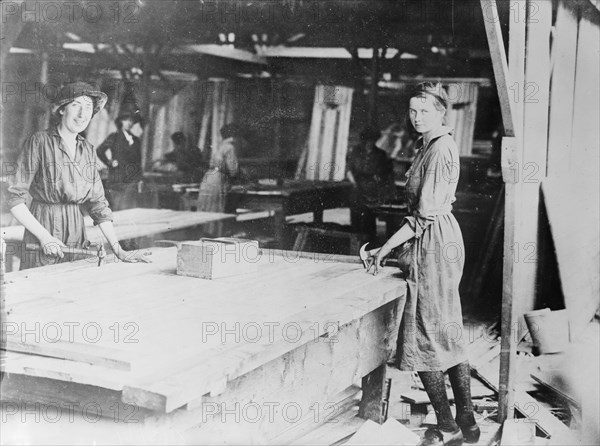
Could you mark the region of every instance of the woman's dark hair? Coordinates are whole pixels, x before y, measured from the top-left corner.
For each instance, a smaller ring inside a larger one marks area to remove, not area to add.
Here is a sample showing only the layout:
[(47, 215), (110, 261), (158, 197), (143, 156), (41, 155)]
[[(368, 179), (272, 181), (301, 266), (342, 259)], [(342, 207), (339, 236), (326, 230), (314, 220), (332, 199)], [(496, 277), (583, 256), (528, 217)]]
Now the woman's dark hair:
[(449, 100), (446, 91), (443, 87), (441, 83), (437, 82), (424, 82), (418, 84), (411, 92), (409, 98), (432, 96), (434, 99), (434, 104), (436, 108), (440, 111), (444, 111), (448, 108)]
[(226, 138), (241, 136), (241, 129), (237, 124), (231, 123), (232, 124), (227, 124), (222, 127), (220, 131), (221, 135), (223, 139), (228, 139)]
[(171, 135), (171, 139), (174, 144), (181, 145), (185, 143), (186, 139), (186, 138), (183, 132), (176, 132)]
[(62, 119), (63, 111), (70, 102), (69, 103), (63, 104), (52, 113), (50, 117), (51, 119), (51, 124), (54, 125), (58, 126), (60, 123)]

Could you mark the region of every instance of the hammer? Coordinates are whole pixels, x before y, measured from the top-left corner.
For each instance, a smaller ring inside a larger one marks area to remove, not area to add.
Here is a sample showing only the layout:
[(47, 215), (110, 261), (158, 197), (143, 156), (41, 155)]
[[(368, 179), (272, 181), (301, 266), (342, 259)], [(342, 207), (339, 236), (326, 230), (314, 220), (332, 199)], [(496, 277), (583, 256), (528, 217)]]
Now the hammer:
[[(102, 243), (92, 243), (86, 240), (83, 244), (83, 248), (67, 248), (63, 251), (75, 255), (94, 256), (94, 255), (98, 257), (98, 266), (100, 266), (103, 258), (105, 257), (105, 252), (104, 247)], [(25, 249), (29, 251), (42, 251), (41, 246), (37, 244), (26, 244)]]
[(379, 252), (380, 248), (378, 248), (371, 250), (367, 250), (366, 248), (369, 243), (364, 243), (366, 244), (362, 245), (359, 251), (359, 256), (361, 260), (363, 263), (364, 268), (368, 271), (370, 267), (374, 261), (373, 257)]

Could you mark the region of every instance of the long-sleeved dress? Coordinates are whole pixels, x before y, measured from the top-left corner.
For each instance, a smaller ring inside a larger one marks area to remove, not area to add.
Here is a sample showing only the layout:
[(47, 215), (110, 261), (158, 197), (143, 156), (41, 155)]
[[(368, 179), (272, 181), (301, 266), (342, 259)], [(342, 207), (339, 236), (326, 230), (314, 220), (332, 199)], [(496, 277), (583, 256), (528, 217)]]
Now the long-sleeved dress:
[[(91, 144), (81, 136), (77, 135), (77, 142), (74, 160), (70, 157), (56, 127), (35, 133), (26, 140), (15, 167), (14, 174), (9, 176), (8, 203), (10, 208), (22, 203), (27, 203), (31, 197), (30, 211), (33, 215), (50, 234), (70, 247), (81, 247), (86, 240), (83, 209), (91, 216), (95, 224), (112, 220), (112, 213), (107, 202), (99, 174), (96, 155)], [(58, 257), (46, 256), (40, 251), (28, 251), (24, 249), (25, 244), (39, 244), (38, 239), (29, 231), (25, 230), (20, 268), (25, 269), (59, 262)], [(67, 254), (61, 261), (68, 261), (72, 258)]]
[(400, 370), (428, 371), (445, 370), (467, 360), (464, 341), (466, 336), (463, 326), (459, 289), (464, 263), (464, 245), (460, 227), (451, 212), (459, 176), (459, 157), (457, 147), (451, 135), (452, 128), (443, 126), (438, 133), (433, 135), (427, 147), (422, 147), (422, 138), (417, 143), (418, 152), (411, 168), (407, 174), (406, 190), (410, 215), (405, 219), (415, 233), (412, 261), (407, 274), (408, 291), (399, 333), (396, 361)]
[[(99, 159), (108, 166), (108, 179), (106, 180), (107, 196), (110, 202), (112, 209), (116, 211), (136, 207), (138, 207), (140, 199), (138, 188), (138, 182), (143, 179), (142, 159), (141, 150), (141, 143), (140, 139), (128, 133), (126, 137), (123, 130), (110, 134), (105, 140), (97, 149), (97, 154)], [(112, 161), (117, 161), (118, 165), (112, 168)], [(110, 150), (111, 158), (109, 159), (107, 155)]]
[[(198, 211), (213, 212), (225, 212), (227, 194), (230, 187), (230, 178), (238, 173), (238, 161), (237, 154), (238, 148), (242, 143), (242, 139), (231, 137), (222, 141), (218, 148), (211, 155), (209, 170), (205, 173), (200, 186), (197, 207)], [(217, 235), (220, 233), (222, 224), (221, 221), (205, 225), (207, 232)]]

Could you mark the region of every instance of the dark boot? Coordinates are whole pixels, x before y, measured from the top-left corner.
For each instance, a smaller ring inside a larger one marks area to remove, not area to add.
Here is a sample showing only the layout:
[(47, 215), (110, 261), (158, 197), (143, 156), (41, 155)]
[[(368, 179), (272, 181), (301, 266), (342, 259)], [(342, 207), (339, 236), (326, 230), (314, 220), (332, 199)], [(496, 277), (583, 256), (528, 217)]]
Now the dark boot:
[(456, 421), (462, 432), (464, 439), (467, 443), (477, 443), (480, 437), (480, 430), (475, 421), (470, 389), (470, 367), (468, 362), (463, 362), (449, 369), (448, 372), (455, 399), (456, 409)]

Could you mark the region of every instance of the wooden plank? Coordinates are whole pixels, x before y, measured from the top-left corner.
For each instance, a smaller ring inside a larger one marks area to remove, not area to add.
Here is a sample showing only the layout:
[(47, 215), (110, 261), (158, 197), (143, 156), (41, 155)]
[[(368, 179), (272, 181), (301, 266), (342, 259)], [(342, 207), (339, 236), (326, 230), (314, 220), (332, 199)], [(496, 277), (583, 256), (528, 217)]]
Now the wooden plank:
[[(115, 321), (135, 321), (139, 328), (138, 344), (119, 344), (117, 349), (129, 352), (135, 364), (128, 380), (133, 386), (142, 386), (153, 399), (152, 388), (144, 388), (143, 383), (152, 376), (151, 383), (164, 381), (165, 388), (172, 389), (176, 398), (169, 407), (173, 408), (195, 399), (220, 386), (225, 377), (229, 387), (232, 380), (281, 356), (306, 342), (311, 343), (316, 335), (331, 335), (327, 325), (336, 320), (340, 326), (364, 319), (363, 315), (396, 300), (404, 291), (404, 284), (395, 277), (393, 268), (386, 268), (376, 277), (365, 274), (361, 265), (354, 263), (335, 263), (264, 256), (260, 265), (261, 281), (252, 276), (211, 281), (175, 276), (173, 272), (175, 267), (175, 248), (154, 249), (153, 264), (108, 264), (101, 277), (91, 265), (66, 264), (11, 274), (10, 290), (29, 301), (27, 305), (16, 303), (13, 315), (24, 320), (40, 321), (39, 312), (31, 313), (40, 297), (55, 301), (56, 308), (48, 317), (50, 321), (83, 320), (82, 315), (102, 314), (101, 319), (105, 325)], [(248, 321), (258, 323), (265, 321), (294, 324), (307, 336), (296, 343), (286, 341), (280, 330), (272, 341), (265, 335), (260, 345), (232, 341), (223, 345), (218, 337), (211, 342), (198, 342), (201, 321)], [(377, 327), (391, 327), (390, 316), (383, 322), (365, 321), (354, 329), (375, 334), (378, 342), (368, 356), (382, 348), (381, 339), (392, 338), (398, 333), (382, 334)], [(215, 306), (211, 296), (223, 296), (235, 303), (236, 312), (232, 312), (223, 306)], [(177, 349), (172, 348), (173, 339), (163, 334), (176, 332), (180, 343)], [(163, 360), (157, 368), (155, 351), (163, 351)], [(157, 392), (157, 400), (148, 404), (167, 404)], [(346, 367), (343, 359), (339, 369), (353, 371), (352, 367)], [(89, 293), (82, 295), (79, 291), (81, 283)], [(39, 280), (44, 280), (45, 289), (39, 290)], [(110, 283), (102, 279), (107, 275), (111, 277)], [(139, 289), (141, 279), (147, 286)], [(247, 295), (257, 296), (249, 302)], [(280, 293), (284, 286), (287, 293)], [(105, 345), (113, 341), (107, 338)]]
[[(570, 434), (569, 428), (555, 417), (532, 397), (524, 391), (518, 390), (514, 392), (514, 401), (510, 411), (518, 410), (523, 415), (533, 422), (547, 435), (551, 437), (555, 436), (561, 438), (573, 438)], [(474, 370), (475, 374), (494, 390), (499, 391), (498, 380), (494, 373), (494, 370), (488, 368), (487, 370), (482, 369)], [(574, 443), (564, 443), (567, 444), (576, 444)]]
[(332, 160), (333, 164), (333, 175), (331, 180), (338, 181), (344, 180), (346, 175), (346, 158), (348, 147), (348, 139), (350, 127), (350, 121), (352, 109), (353, 93), (353, 89), (344, 86), (343, 90), (346, 97), (340, 112), (338, 134), (336, 140), (335, 155)]
[(304, 170), (305, 174), (304, 179), (314, 180), (317, 179), (316, 170), (319, 160), (319, 153), (321, 129), (321, 122), (323, 118), (324, 109), (320, 99), (324, 96), (324, 85), (317, 85), (315, 88), (315, 94), (313, 106), (310, 130), (307, 149), (306, 163)]
[(47, 378), (59, 381), (91, 385), (106, 389), (120, 391), (128, 378), (128, 373), (124, 371), (106, 368), (103, 370), (96, 366), (91, 364), (28, 354), (11, 352), (6, 352), (6, 373), (13, 374), (25, 375), (33, 377)]
[[(600, 120), (600, 87), (598, 81), (600, 74), (600, 13), (589, 5), (582, 4), (581, 19), (579, 23), (573, 114), (573, 125), (570, 158), (570, 170), (562, 172), (558, 182), (549, 184), (556, 189), (557, 194), (547, 193), (553, 214), (551, 222), (554, 226), (553, 236), (556, 243), (561, 280), (566, 307), (569, 313), (571, 336), (574, 339), (578, 337), (599, 306), (600, 286), (599, 266), (600, 246), (597, 221), (600, 217), (600, 181), (597, 167), (600, 163), (600, 155), (598, 145), (600, 138), (600, 130), (597, 124)], [(575, 209), (576, 202), (580, 202), (577, 210), (586, 216), (578, 226), (577, 232), (566, 236), (564, 232), (564, 217)], [(567, 242), (584, 248), (576, 257), (580, 270), (575, 272), (572, 253), (567, 253), (568, 249)], [(559, 196), (568, 197), (561, 215), (557, 213), (552, 198), (558, 200)], [(559, 184), (565, 190), (559, 195)], [(582, 201), (579, 197), (586, 197)]]
[(362, 385), (363, 395), (359, 407), (359, 416), (362, 418), (371, 420), (381, 425), (385, 421), (383, 410), (384, 388), (386, 377), (386, 364), (384, 364), (362, 378)]
[(562, 176), (564, 170), (569, 170), (571, 159), (570, 154), (573, 123), (573, 113), (577, 48), (578, 18), (573, 3), (561, 0), (558, 5), (552, 54), (553, 61), (552, 66), (550, 118), (548, 145), (548, 177)]
[[(519, 97), (524, 88), (525, 76), (525, 53), (526, 20), (510, 20), (509, 37), (509, 53), (510, 83), (518, 92), (505, 99), (510, 100), (509, 107), (512, 112), (512, 131), (506, 128), (506, 121), (504, 117), (505, 135), (512, 140), (503, 140), (501, 161), (505, 186), (504, 244), (503, 251), (503, 280), (501, 318), (501, 347), (499, 373), (499, 397), (498, 420), (501, 424), (506, 418), (513, 418), (514, 397), (516, 370), (516, 344), (513, 339), (514, 324), (518, 319), (517, 308), (514, 304), (515, 294), (520, 279), (520, 271), (515, 260), (513, 248), (519, 236), (518, 230), (521, 224), (520, 203), (518, 199), (522, 187), (517, 177), (522, 156), (523, 102)], [(526, 2), (517, 3), (519, 17), (525, 17)], [(507, 167), (517, 170), (511, 173), (511, 177), (508, 176)], [(500, 84), (499, 89), (505, 86)]]
[[(150, 236), (205, 224), (216, 221), (232, 220), (237, 217), (232, 214), (205, 212), (195, 212), (177, 211), (166, 209), (135, 208), (113, 212), (115, 232), (119, 240), (125, 240)], [(20, 226), (2, 227), (2, 237), (11, 241), (19, 241), (23, 239), (24, 227)], [(103, 236), (99, 227), (94, 225), (90, 217), (86, 217), (85, 222), (88, 239), (95, 242), (103, 240)]]
[(24, 0), (16, 0), (9, 3), (11, 4), (3, 6), (2, 14), (3, 18), (2, 29), (2, 37), (0, 40), (0, 66), (2, 70), (2, 77), (4, 81), (8, 81), (7, 73), (5, 70), (5, 62), (11, 48), (17, 39), (26, 22), (21, 19), (21, 8), (26, 8), (30, 10), (34, 9), (30, 2), (24, 2)]
[[(550, 69), (550, 50), (549, 46), (552, 21), (552, 6), (551, 2), (535, 3), (529, 0), (525, 6), (527, 10), (526, 31), (523, 24), (511, 22), (511, 64), (512, 78), (519, 94), (515, 99), (523, 101), (522, 122), (516, 126), (516, 183), (506, 183), (506, 198), (502, 322), (502, 342), (499, 399), (499, 422), (512, 417), (516, 387), (516, 348), (521, 335), (525, 330), (521, 315), (534, 308), (536, 295), (535, 287), (538, 269), (538, 231), (540, 184), (545, 175), (546, 169)], [(512, 108), (520, 118), (522, 112), (516, 106)], [(525, 59), (524, 78), (520, 78)], [(527, 53), (522, 57), (523, 47)], [(523, 46), (524, 35), (527, 42)]]
[[(331, 164), (333, 158), (335, 138), (339, 124), (339, 107), (335, 109), (325, 108), (322, 124), (321, 142), (318, 149), (319, 153), (318, 164), (314, 167), (317, 174), (316, 179), (321, 180), (330, 180)], [(338, 86), (336, 88), (336, 95)]]
[[(498, 14), (495, 0), (480, 0), (481, 5), (484, 16), (484, 21), (496, 83), (501, 109), (504, 128), (506, 136), (514, 136), (514, 128), (515, 124), (509, 90), (510, 80), (500, 24), (500, 20)], [(487, 16), (491, 13), (491, 17)]]
[(10, 352), (26, 353), (55, 358), (81, 362), (94, 365), (122, 370), (131, 370), (130, 358), (120, 350), (97, 346), (91, 343), (84, 344), (80, 343), (59, 341), (57, 342), (27, 342), (27, 335), (18, 333), (7, 335), (6, 346), (6, 350)]

